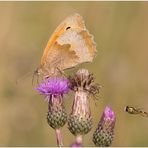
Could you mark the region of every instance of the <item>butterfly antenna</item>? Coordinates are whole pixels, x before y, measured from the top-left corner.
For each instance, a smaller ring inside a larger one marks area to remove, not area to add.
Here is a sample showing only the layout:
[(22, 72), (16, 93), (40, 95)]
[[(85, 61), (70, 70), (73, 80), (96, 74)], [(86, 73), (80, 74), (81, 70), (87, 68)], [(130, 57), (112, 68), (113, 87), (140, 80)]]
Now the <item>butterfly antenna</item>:
[(32, 78), (32, 87), (34, 84), (34, 80), (36, 73), (36, 71), (34, 71)]
[(32, 85), (33, 87), (34, 83), (35, 76), (37, 76), (37, 85), (39, 82), (38, 77), (39, 79), (38, 69), (34, 71), (32, 78)]
[(16, 80), (16, 84), (18, 84), (18, 83), (26, 78), (31, 75), (32, 72), (31, 71), (27, 73), (23, 75), (23, 76)]

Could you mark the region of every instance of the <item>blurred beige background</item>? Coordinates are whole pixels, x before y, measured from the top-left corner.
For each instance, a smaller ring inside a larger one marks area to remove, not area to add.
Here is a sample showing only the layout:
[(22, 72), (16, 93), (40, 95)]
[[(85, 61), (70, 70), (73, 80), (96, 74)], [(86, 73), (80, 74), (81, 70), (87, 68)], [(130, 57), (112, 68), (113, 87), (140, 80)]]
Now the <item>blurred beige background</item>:
[[(143, 108), (146, 111), (148, 111), (148, 2), (0, 2), (0, 83), (1, 81), (0, 90), (0, 146), (56, 146), (55, 134), (53, 129), (50, 128), (46, 122), (47, 103), (43, 101), (43, 97), (36, 93), (31, 83), (32, 73), (39, 64), (44, 48), (50, 36), (59, 23), (66, 17), (76, 12), (83, 16), (87, 27), (97, 43), (98, 54), (93, 63), (88, 64), (84, 64), (78, 67), (84, 67), (93, 72), (96, 78), (96, 82), (103, 86), (100, 93), (99, 100), (96, 106), (93, 100), (90, 100), (94, 124), (94, 128), (84, 138), (84, 146), (94, 146), (91, 139), (92, 134), (96, 127), (105, 106), (108, 105), (115, 111), (117, 119), (115, 130), (115, 137), (112, 146), (148, 146), (148, 119), (137, 115), (130, 115), (122, 110), (127, 105), (131, 105)], [(68, 146), (75, 139), (68, 130), (66, 124), (62, 130), (65, 146)], [(67, 98), (65, 102), (68, 111), (70, 112), (72, 100)], [(16, 80), (20, 80), (17, 85)], [(27, 74), (30, 76), (22, 77)], [(77, 68), (70, 71), (76, 71)]]

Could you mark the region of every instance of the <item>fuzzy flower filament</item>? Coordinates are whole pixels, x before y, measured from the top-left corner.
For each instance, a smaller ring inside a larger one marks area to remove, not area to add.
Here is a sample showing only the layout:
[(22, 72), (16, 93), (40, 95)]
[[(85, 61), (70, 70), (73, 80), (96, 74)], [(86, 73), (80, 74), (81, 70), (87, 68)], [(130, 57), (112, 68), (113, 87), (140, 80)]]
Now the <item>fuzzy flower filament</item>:
[(69, 83), (68, 79), (64, 78), (54, 77), (52, 78), (50, 78), (44, 81), (43, 83), (39, 84), (39, 85), (36, 89), (40, 94), (44, 95), (47, 100), (48, 102), (49, 100), (51, 97), (52, 96), (63, 96), (65, 94), (69, 92)]

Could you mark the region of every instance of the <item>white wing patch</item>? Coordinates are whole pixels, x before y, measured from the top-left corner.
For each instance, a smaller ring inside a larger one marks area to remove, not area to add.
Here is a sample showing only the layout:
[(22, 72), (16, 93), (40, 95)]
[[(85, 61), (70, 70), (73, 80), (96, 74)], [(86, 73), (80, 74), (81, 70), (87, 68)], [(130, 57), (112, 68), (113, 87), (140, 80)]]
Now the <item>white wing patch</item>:
[[(93, 40), (91, 35), (86, 31), (85, 30), (81, 31), (77, 29), (70, 29), (68, 30), (61, 35), (57, 40), (58, 43), (62, 45), (65, 44), (70, 44), (71, 46), (70, 50), (73, 51), (75, 51), (77, 56), (79, 57), (79, 63), (88, 62), (92, 62), (93, 59), (95, 54), (96, 48)], [(84, 35), (85, 34), (87, 35)]]

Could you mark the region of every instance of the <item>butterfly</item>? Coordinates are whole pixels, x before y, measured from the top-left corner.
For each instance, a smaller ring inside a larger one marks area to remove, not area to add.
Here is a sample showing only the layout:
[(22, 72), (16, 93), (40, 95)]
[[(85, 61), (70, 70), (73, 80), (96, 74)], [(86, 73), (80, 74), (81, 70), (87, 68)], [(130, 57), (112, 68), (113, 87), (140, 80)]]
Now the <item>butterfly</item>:
[(125, 111), (131, 114), (137, 115), (135, 114), (140, 114), (141, 116), (148, 117), (148, 113), (144, 111), (143, 111), (139, 108), (127, 106), (124, 108)]
[(56, 75), (60, 72), (58, 71), (63, 71), (67, 69), (72, 68), (82, 63), (88, 62), (92, 62), (95, 56), (97, 51), (96, 48), (96, 44), (93, 39), (92, 34), (91, 36), (85, 26), (85, 24), (83, 18), (78, 14), (76, 13), (64, 19), (61, 23), (56, 29), (49, 40), (46, 47), (45, 47), (41, 60), (40, 64), (36, 70), (34, 74), (41, 75), (46, 78), (50, 77), (52, 75)]

